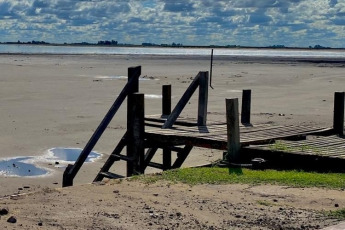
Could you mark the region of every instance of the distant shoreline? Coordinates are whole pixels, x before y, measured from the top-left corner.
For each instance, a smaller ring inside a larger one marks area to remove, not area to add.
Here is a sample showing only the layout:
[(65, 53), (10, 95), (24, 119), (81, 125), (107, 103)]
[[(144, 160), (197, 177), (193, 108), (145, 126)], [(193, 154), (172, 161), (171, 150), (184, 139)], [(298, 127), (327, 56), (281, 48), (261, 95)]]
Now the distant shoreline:
[[(229, 61), (247, 63), (261, 63), (282, 64), (287, 63), (324, 64), (341, 65), (341, 66), (345, 65), (345, 57), (304, 57), (282, 56), (277, 57), (267, 56), (257, 56), (235, 55), (231, 56), (227, 55), (216, 55), (214, 58), (214, 62), (221, 61)], [(135, 59), (141, 59), (144, 57), (149, 58), (153, 60), (173, 60), (177, 59), (182, 60), (210, 60), (210, 56), (204, 55), (171, 55), (149, 54), (76, 54), (42, 53), (0, 53), (0, 56), (14, 56), (18, 57), (22, 56), (43, 57), (45, 56), (50, 57), (66, 56), (67, 57), (99, 57), (113, 59), (124, 59), (128, 58)]]
[(210, 49), (253, 49), (276, 50), (330, 50), (334, 51), (339, 50), (345, 50), (345, 48), (322, 47), (322, 46), (316, 48), (314, 47), (296, 47), (274, 46), (276, 45), (270, 46), (251, 46), (229, 45), (224, 45), (226, 46), (218, 45), (200, 46), (194, 45), (196, 46), (190, 45), (180, 45), (176, 46), (170, 45), (160, 45), (156, 44), (150, 45), (123, 44), (113, 45), (102, 45), (94, 43), (68, 43), (64, 44), (56, 43), (27, 43), (23, 42), (19, 43), (15, 42), (0, 42), (0, 45), (12, 45), (35, 46), (43, 46), (72, 47), (110, 47), (117, 48), (115, 47), (124, 48), (172, 48), (177, 49), (190, 48), (195, 49), (193, 48)]

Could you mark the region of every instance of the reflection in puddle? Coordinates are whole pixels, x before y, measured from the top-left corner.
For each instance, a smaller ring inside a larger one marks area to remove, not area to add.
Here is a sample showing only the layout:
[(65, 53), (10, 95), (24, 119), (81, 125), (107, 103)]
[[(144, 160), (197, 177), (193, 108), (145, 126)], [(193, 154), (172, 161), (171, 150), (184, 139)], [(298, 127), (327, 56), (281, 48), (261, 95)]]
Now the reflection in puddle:
[[(122, 80), (126, 80), (129, 78), (126, 76), (95, 76), (96, 79), (105, 80), (115, 80), (119, 79)], [(153, 80), (159, 80), (153, 77), (142, 76), (140, 77), (139, 78), (140, 81)]]
[[(67, 164), (73, 164), (78, 158), (82, 150), (78, 148), (55, 148), (49, 149), (45, 155), (39, 156), (19, 157), (0, 160), (0, 176), (26, 177), (43, 176), (48, 174), (52, 170), (37, 166), (37, 163), (48, 163), (48, 165), (54, 165), (58, 168), (63, 168), (67, 166)], [(95, 152), (91, 152), (87, 158), (85, 162), (93, 162), (102, 156), (102, 154)]]
[(18, 157), (20, 158), (16, 158), (8, 159), (0, 161), (0, 175), (11, 176), (16, 176), (20, 177), (29, 176), (39, 176), (47, 174), (49, 171), (45, 169), (41, 168), (38, 167), (33, 164), (29, 163), (27, 163), (28, 160), (32, 160), (33, 157)]
[(234, 93), (242, 93), (242, 90), (227, 90), (227, 92)]
[[(60, 148), (53, 148), (48, 150), (48, 155), (47, 160), (58, 161), (63, 161), (67, 163), (75, 162), (78, 158), (82, 150), (83, 149), (77, 148), (62, 148), (58, 147)], [(92, 162), (96, 159), (102, 156), (100, 154), (96, 152), (92, 151), (89, 155), (85, 161), (86, 162)]]
[(127, 76), (97, 76), (94, 78), (99, 79), (111, 80), (116, 79), (127, 79)]
[(148, 94), (143, 95), (146, 97), (144, 98), (151, 99), (161, 99), (162, 97), (162, 95)]

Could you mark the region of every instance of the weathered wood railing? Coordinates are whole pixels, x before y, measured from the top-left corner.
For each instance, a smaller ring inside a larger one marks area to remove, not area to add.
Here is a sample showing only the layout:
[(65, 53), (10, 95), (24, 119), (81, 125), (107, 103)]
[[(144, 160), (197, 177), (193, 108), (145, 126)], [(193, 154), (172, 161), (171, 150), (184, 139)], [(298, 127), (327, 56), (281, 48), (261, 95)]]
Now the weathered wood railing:
[[(122, 160), (127, 161), (127, 176), (130, 176), (143, 173), (148, 166), (159, 168), (165, 170), (170, 169), (173, 167), (180, 167), (188, 155), (192, 148), (192, 146), (186, 146), (183, 148), (178, 148), (170, 146), (161, 146), (153, 145), (149, 147), (145, 145), (145, 137), (144, 139), (145, 125), (143, 122), (144, 116), (144, 104), (143, 100), (144, 96), (141, 94), (134, 94), (129, 96), (127, 110), (127, 131), (121, 140), (107, 160), (94, 180), (95, 181), (101, 181), (104, 177), (113, 178), (119, 176), (109, 172), (109, 170), (115, 161)], [(208, 87), (208, 72), (199, 72), (179, 101), (173, 111), (171, 113), (171, 85), (164, 85), (162, 88), (162, 93), (163, 97), (162, 102), (162, 119), (166, 119), (165, 122), (161, 128), (170, 128), (172, 127), (197, 88), (199, 87), (198, 110), (197, 125), (203, 126), (206, 125), (207, 115)], [(151, 161), (159, 147), (163, 149), (163, 160), (162, 165)], [(171, 154), (172, 151), (178, 151), (179, 153), (176, 161), (172, 165)], [(126, 146), (127, 154), (122, 156), (121, 152)], [(157, 121), (154, 117), (151, 121)], [(144, 152), (145, 148), (148, 148), (146, 152)]]
[(208, 72), (199, 72), (199, 73), (194, 79), (185, 92), (179, 101), (176, 106), (168, 117), (166, 121), (162, 127), (163, 129), (170, 128), (171, 128), (177, 119), (192, 96), (197, 88), (199, 87), (199, 96), (198, 111), (198, 115), (197, 122), (199, 126), (206, 125), (207, 117), (208, 92)]
[(88, 142), (82, 151), (74, 165), (69, 164), (66, 169), (63, 175), (63, 181), (62, 186), (64, 187), (73, 185), (73, 180), (76, 175), (83, 164), (94, 147), (105, 130), (109, 124), (127, 96), (133, 93), (138, 92), (139, 86), (139, 77), (141, 74), (141, 66), (133, 67), (128, 69), (128, 81), (127, 83), (113, 104)]

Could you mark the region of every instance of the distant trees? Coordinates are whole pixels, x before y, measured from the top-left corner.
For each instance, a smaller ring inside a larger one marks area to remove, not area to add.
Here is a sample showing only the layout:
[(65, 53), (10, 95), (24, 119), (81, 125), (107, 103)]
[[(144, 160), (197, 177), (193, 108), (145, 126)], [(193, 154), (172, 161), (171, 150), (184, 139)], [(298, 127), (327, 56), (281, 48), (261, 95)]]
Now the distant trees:
[(273, 46), (268, 46), (271, 48), (285, 48), (285, 45), (271, 45)]
[(50, 43), (43, 41), (36, 41), (34, 40), (26, 42), (22, 42), (19, 40), (16, 42), (7, 42), (4, 44), (50, 44)]
[(311, 49), (330, 49), (330, 47), (326, 47), (319, 45), (315, 45), (314, 47), (310, 46), (308, 47)]
[(183, 44), (179, 43), (172, 42), (174, 43), (170, 44), (163, 44), (159, 45), (154, 43), (148, 43), (144, 42), (146, 43), (142, 43), (142, 46), (154, 46), (169, 47), (183, 47)]
[(113, 40), (109, 41), (108, 40), (102, 41), (103, 40), (99, 41), (98, 41), (97, 45), (118, 45), (118, 41)]
[(182, 47), (183, 45), (184, 44), (178, 43), (177, 44), (173, 42), (171, 46), (174, 47)]
[[(37, 41), (33, 40), (32, 39), (31, 44), (50, 44), (44, 41)], [(30, 43), (29, 41), (28, 43)]]

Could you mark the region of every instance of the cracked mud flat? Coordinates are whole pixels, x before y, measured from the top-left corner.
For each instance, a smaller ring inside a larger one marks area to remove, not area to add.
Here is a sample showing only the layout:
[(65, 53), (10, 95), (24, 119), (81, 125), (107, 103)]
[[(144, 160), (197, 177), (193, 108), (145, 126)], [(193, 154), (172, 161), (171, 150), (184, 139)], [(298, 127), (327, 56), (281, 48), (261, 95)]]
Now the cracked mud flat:
[[(32, 194), (11, 197), (0, 200), (0, 208), (7, 208), (9, 213), (1, 217), (0, 222), (4, 229), (158, 229), (319, 229), (336, 224), (340, 221), (323, 215), (323, 211), (334, 210), (345, 207), (345, 200), (344, 191), (309, 188), (296, 188), (268, 185), (257, 186), (241, 185), (204, 185), (190, 186), (183, 184), (171, 184), (167, 182), (160, 182), (150, 185), (146, 185), (140, 182), (124, 180), (105, 183), (84, 185), (61, 189), (50, 189), (46, 188)], [(16, 223), (5, 222), (11, 215), (17, 219)]]

